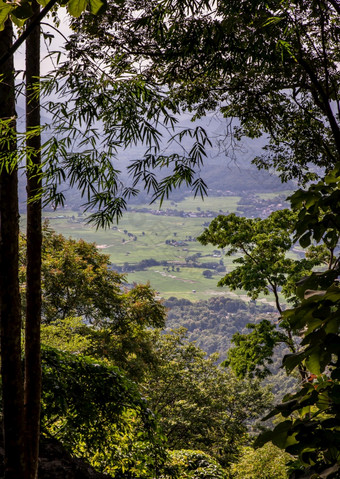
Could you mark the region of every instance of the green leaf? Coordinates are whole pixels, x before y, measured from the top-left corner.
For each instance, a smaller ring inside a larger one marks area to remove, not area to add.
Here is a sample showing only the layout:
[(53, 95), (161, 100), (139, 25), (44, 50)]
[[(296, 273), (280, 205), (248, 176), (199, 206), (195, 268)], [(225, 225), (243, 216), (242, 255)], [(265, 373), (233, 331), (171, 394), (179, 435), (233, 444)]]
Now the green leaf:
[(26, 20), (32, 16), (33, 15), (33, 11), (31, 5), (27, 2), (23, 2), (18, 7), (13, 10), (12, 15), (13, 16), (20, 20)]
[(323, 297), (325, 295), (325, 291), (311, 290), (306, 290), (305, 292), (304, 299), (307, 299), (305, 300), (312, 298), (316, 299), (318, 297)]
[[(327, 299), (335, 303), (340, 303), (340, 289), (337, 285), (333, 284), (327, 291), (326, 298)], [(335, 275), (338, 272), (334, 272)]]
[(309, 276), (304, 277), (296, 283), (297, 289), (297, 295), (303, 300), (306, 290), (322, 290), (330, 287), (338, 275), (337, 271), (331, 270), (324, 272), (314, 272)]
[(318, 375), (319, 375), (321, 371), (320, 368), (320, 356), (319, 351), (317, 351), (307, 357), (306, 362), (307, 369), (312, 373)]
[(301, 351), (303, 352), (293, 354), (289, 354), (285, 356), (283, 360), (283, 364), (287, 371), (289, 373), (293, 371), (295, 367), (302, 363), (302, 362), (305, 358), (307, 354), (305, 351)]
[(308, 247), (311, 243), (311, 232), (307, 232), (299, 239), (300, 245), (304, 248)]
[(273, 430), (271, 439), (274, 445), (279, 446), (277, 447), (283, 448), (288, 447), (286, 446), (290, 444), (293, 442), (289, 439), (288, 441), (288, 438), (289, 432), (292, 426), (292, 421), (290, 420), (286, 420), (277, 425)]
[(272, 440), (272, 431), (265, 431), (264, 433), (260, 434), (257, 438), (254, 443), (255, 448), (259, 448), (263, 446)]
[(84, 12), (88, 3), (87, 0), (70, 0), (67, 5), (68, 10), (71, 16), (72, 15), (74, 17), (78, 17), (80, 16), (82, 12)]
[(27, 18), (24, 19), (20, 19), (15, 16), (15, 15), (12, 14), (10, 15), (12, 20), (15, 25), (19, 28), (23, 27), (27, 19)]
[(49, 0), (37, 0), (40, 5), (44, 7), (46, 6)]
[(0, 1), (0, 31), (4, 30), (5, 23), (9, 15), (13, 10), (15, 8), (10, 4), (6, 3), (1, 0)]
[(107, 1), (105, 0), (89, 0), (90, 10), (92, 14), (96, 15), (103, 12), (106, 9), (107, 5)]

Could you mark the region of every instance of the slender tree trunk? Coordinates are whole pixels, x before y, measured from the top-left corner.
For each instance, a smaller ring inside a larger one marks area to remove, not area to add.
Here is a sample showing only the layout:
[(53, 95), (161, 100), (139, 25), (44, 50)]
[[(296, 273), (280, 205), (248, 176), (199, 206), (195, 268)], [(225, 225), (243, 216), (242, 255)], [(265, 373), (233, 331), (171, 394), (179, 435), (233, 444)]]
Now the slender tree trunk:
[[(16, 127), (15, 114), (14, 72), (13, 59), (9, 59), (0, 69), (1, 78), (0, 89), (0, 117), (2, 121), (0, 129), (0, 240), (0, 282), (1, 360), (2, 390), (5, 461), (5, 479), (22, 479), (24, 475), (24, 438), (23, 385), (21, 355), (21, 321), (19, 283), (18, 275), (19, 231), (19, 222), (15, 131)], [(0, 56), (11, 47), (13, 35), (12, 24), (8, 19), (4, 30), (0, 32)], [(4, 125), (8, 119), (7, 125), (11, 127), (8, 131)]]
[[(40, 132), (36, 131), (33, 136), (26, 141), (28, 151), (27, 158), (27, 258), (25, 343), (25, 433), (26, 474), (24, 479), (37, 479), (40, 425), (41, 375), (40, 330), (41, 314), (41, 259), (42, 237), (41, 210), (41, 141)], [(26, 40), (26, 129), (28, 134), (34, 129), (40, 129), (40, 107), (39, 88), (40, 66), (40, 25), (38, 22)], [(28, 25), (34, 21), (40, 10), (38, 3), (34, 1), (32, 5), (35, 15), (29, 20)]]

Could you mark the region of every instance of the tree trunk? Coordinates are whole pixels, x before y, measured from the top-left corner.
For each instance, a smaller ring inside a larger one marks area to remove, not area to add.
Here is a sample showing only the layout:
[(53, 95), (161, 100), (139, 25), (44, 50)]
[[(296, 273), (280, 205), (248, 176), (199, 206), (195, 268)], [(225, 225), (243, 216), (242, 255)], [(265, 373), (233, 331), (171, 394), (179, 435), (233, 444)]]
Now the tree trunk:
[[(17, 179), (16, 148), (15, 129), (16, 129), (15, 110), (14, 73), (13, 59), (9, 59), (0, 69), (2, 80), (0, 84), (0, 168), (0, 284), (1, 362), (3, 412), (5, 462), (5, 479), (20, 479), (24, 477), (23, 386), (21, 355), (21, 324), (20, 301), (18, 270), (18, 253), (19, 223)], [(11, 20), (7, 20), (4, 30), (0, 32), (0, 56), (8, 50), (12, 44), (13, 32)]]
[[(41, 142), (40, 131), (36, 131), (32, 137), (27, 138), (26, 144), (28, 149), (27, 158), (27, 256), (26, 303), (25, 342), (25, 390), (24, 394), (25, 406), (25, 455), (26, 469), (25, 479), (36, 479), (38, 467), (39, 441), (40, 427), (41, 371), (40, 333), (41, 311), (41, 250), (42, 246), (41, 199), (42, 176), (41, 171)], [(38, 23), (27, 38), (26, 43), (26, 130), (28, 134), (33, 130), (40, 129), (40, 110), (39, 87), (40, 65), (40, 24)], [(39, 4), (35, 0), (32, 4), (34, 15), (27, 26), (34, 21), (40, 10)]]

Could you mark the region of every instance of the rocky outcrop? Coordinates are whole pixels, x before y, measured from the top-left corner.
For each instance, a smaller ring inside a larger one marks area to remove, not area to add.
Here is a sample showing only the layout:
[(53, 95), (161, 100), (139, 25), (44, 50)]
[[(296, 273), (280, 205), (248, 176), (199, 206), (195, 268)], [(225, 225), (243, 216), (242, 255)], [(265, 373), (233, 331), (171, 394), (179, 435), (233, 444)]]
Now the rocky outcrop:
[[(92, 467), (81, 459), (72, 457), (58, 441), (52, 438), (42, 437), (40, 447), (39, 468), (38, 479), (112, 479), (112, 477), (106, 474), (99, 473)], [(0, 450), (0, 478), (4, 476), (4, 450), (1, 443)]]

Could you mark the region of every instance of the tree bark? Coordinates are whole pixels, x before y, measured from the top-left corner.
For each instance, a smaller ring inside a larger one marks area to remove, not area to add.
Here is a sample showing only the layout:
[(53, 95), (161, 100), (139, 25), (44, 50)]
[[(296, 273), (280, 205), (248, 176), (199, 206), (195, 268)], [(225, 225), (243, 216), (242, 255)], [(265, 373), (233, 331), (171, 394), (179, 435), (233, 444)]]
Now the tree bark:
[[(18, 269), (19, 246), (18, 242), (19, 236), (18, 185), (16, 157), (16, 137), (14, 74), (13, 59), (9, 59), (0, 69), (1, 78), (0, 87), (0, 220), (0, 303), (1, 359), (3, 415), (5, 462), (5, 479), (22, 479), (24, 475), (24, 439), (23, 384), (21, 354), (21, 316)], [(7, 20), (4, 30), (0, 32), (0, 56), (11, 47), (13, 36), (12, 21)]]
[[(26, 130), (28, 134), (34, 129), (34, 135), (28, 137), (26, 142), (27, 148), (27, 257), (25, 343), (25, 387), (24, 391), (25, 411), (25, 479), (37, 479), (39, 447), (40, 423), (41, 377), (40, 327), (41, 319), (41, 251), (42, 247), (41, 200), (42, 177), (41, 162), (40, 107), (39, 88), (40, 66), (40, 24), (38, 21), (26, 41)], [(40, 11), (39, 5), (35, 0), (32, 4), (34, 15), (28, 22), (27, 27), (34, 22)]]

